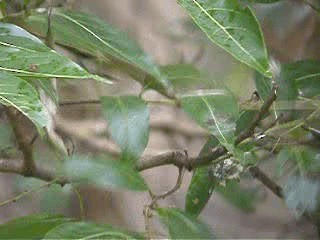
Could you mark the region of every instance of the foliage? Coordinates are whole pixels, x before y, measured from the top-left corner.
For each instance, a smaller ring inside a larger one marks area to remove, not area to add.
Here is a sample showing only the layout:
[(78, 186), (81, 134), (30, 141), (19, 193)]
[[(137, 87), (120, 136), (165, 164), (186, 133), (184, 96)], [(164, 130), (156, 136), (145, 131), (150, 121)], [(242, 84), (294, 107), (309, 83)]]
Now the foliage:
[[(4, 172), (12, 172), (61, 184), (82, 184), (117, 190), (149, 191), (152, 201), (145, 210), (145, 218), (151, 218), (156, 212), (163, 225), (167, 227), (169, 236), (174, 239), (212, 239), (214, 236), (208, 226), (198, 219), (213, 193), (220, 194), (236, 207), (246, 211), (253, 211), (257, 200), (256, 191), (244, 188), (239, 181), (258, 164), (263, 154), (275, 155), (278, 176), (288, 178), (287, 184), (282, 188), (265, 175), (259, 176), (256, 171), (254, 176), (284, 200), (288, 208), (296, 210), (298, 216), (309, 214), (316, 217), (319, 206), (319, 180), (313, 176), (319, 173), (319, 116), (320, 62), (311, 58), (282, 64), (271, 62), (259, 21), (251, 5), (258, 4), (273, 4), (276, 0), (239, 1), (235, 0), (176, 0), (178, 4), (187, 12), (195, 24), (211, 42), (251, 69), (255, 76), (256, 98), (243, 103), (226, 87), (187, 91), (189, 85), (207, 83), (214, 87), (212, 76), (189, 63), (169, 64), (160, 66), (128, 35), (93, 15), (63, 8), (37, 8), (43, 1), (26, 1), (16, 14), (8, 12), (8, 1), (2, 0), (0, 4), (1, 13), (0, 26), (0, 102), (7, 112), (15, 109), (32, 122), (45, 143), (46, 134), (51, 135), (53, 117), (42, 95), (49, 97), (55, 105), (59, 106), (59, 95), (51, 81), (89, 79), (107, 84), (115, 84), (110, 80), (89, 71), (66, 56), (53, 50), (49, 40), (73, 53), (93, 59), (112, 70), (116, 70), (139, 82), (143, 92), (151, 88), (167, 98), (160, 103), (168, 103), (180, 108), (201, 127), (206, 130), (208, 139), (199, 156), (191, 162), (182, 162), (172, 153), (163, 164), (161, 156), (146, 166), (142, 155), (148, 144), (150, 132), (150, 117), (149, 102), (142, 96), (101, 96), (99, 102), (102, 108), (102, 116), (107, 123), (110, 135), (121, 151), (117, 158), (88, 154), (84, 156), (72, 156), (64, 160), (55, 176), (45, 177), (33, 163), (33, 157), (23, 139), (16, 139), (26, 166), (21, 170), (0, 169)], [(140, 239), (150, 233), (135, 233), (107, 225), (103, 225), (57, 216), (28, 216), (0, 225), (0, 239), (20, 239), (24, 238), (41, 239), (89, 239), (93, 238), (116, 239)], [(143, 170), (166, 164), (174, 164), (181, 170), (177, 185), (172, 191), (162, 196), (155, 196), (139, 172)], [(157, 200), (175, 192), (181, 184), (184, 169), (193, 170), (193, 175), (186, 197), (185, 210), (157, 206)], [(19, 135), (19, 122), (11, 119), (13, 127), (13, 134), (0, 126), (0, 135), (6, 138)], [(0, 151), (10, 145), (6, 139), (0, 139)]]

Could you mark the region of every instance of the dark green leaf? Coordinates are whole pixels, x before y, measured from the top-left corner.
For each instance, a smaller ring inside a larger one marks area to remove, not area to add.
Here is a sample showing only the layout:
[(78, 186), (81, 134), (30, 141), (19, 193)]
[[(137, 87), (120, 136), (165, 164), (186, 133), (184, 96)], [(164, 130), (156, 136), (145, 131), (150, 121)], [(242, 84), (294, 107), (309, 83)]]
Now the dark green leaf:
[[(308, 98), (320, 95), (320, 61), (307, 60), (309, 61), (301, 61), (282, 65), (282, 78), (287, 82), (291, 82), (293, 86), (295, 85), (297, 89), (299, 89), (303, 97), (308, 97)], [(295, 90), (296, 92), (299, 90)]]
[(59, 78), (68, 78), (72, 79), (87, 78), (92, 78), (96, 80), (109, 82), (98, 76), (89, 73), (66, 57), (60, 55), (45, 45), (38, 39), (23, 29), (15, 25), (6, 23), (0, 23), (0, 70), (9, 72), (17, 76), (25, 77), (46, 78), (50, 78), (54, 77)]
[(47, 126), (49, 119), (48, 114), (40, 100), (37, 92), (32, 85), (20, 78), (14, 76), (5, 72), (0, 72), (0, 103), (9, 106), (13, 106), (30, 119), (39, 128)]
[[(118, 67), (122, 72), (125, 68), (131, 76), (145, 85), (146, 87), (153, 88), (170, 97), (173, 97), (173, 92), (170, 84), (165, 75), (162, 75), (158, 68), (153, 62), (149, 56), (145, 54), (141, 48), (124, 33), (123, 33), (94, 16), (83, 13), (67, 11), (60, 9), (54, 9), (52, 16), (52, 29), (56, 43), (72, 48), (103, 60), (108, 64)], [(43, 37), (47, 34), (47, 14), (44, 12), (34, 13), (29, 17), (17, 23), (30, 31)], [(147, 74), (154, 78), (149, 78), (150, 82), (144, 82)]]
[(257, 197), (254, 191), (245, 189), (242, 187), (240, 185), (236, 180), (230, 180), (232, 181), (227, 181), (226, 186), (217, 186), (216, 191), (222, 195), (226, 200), (236, 207), (244, 211), (252, 211), (255, 209), (255, 205), (257, 200)]
[(258, 92), (260, 97), (264, 100), (266, 100), (270, 94), (272, 89), (272, 79), (264, 77), (263, 75), (257, 72), (255, 74), (255, 82), (256, 88)]
[(66, 161), (64, 166), (65, 174), (74, 180), (83, 184), (92, 184), (99, 187), (106, 188), (111, 188), (128, 190), (139, 191), (143, 191), (148, 190), (144, 180), (136, 170), (134, 170), (132, 164), (125, 161), (115, 160), (111, 160), (93, 159), (81, 157), (74, 157), (71, 159)]
[(237, 0), (221, 0), (217, 1), (207, 0), (177, 0), (189, 13), (198, 26), (205, 32), (209, 39), (228, 52), (238, 60), (257, 70), (267, 77), (271, 77), (272, 75), (269, 69), (268, 55), (266, 49), (263, 36), (258, 22), (250, 7), (242, 8), (239, 4)]
[[(207, 167), (203, 167), (195, 169), (193, 176), (186, 195), (185, 211), (189, 214), (194, 216), (198, 216), (206, 205), (210, 198), (215, 187), (218, 183), (213, 179), (210, 178), (209, 173), (211, 166)], [(207, 142), (201, 151), (199, 157), (210, 153), (212, 149), (218, 145), (219, 141), (215, 137), (211, 137)]]
[(65, 218), (60, 216), (29, 216), (16, 219), (0, 226), (0, 239), (6, 239), (4, 240), (13, 239), (42, 239), (47, 232), (59, 225), (65, 223), (72, 221), (72, 219)]
[(91, 223), (81, 222), (77, 222), (73, 223), (69, 223), (60, 225), (50, 231), (45, 235), (44, 239), (143, 239), (143, 237), (135, 233), (131, 233), (127, 231), (121, 230), (108, 225), (100, 225)]
[(195, 218), (185, 213), (178, 209), (172, 208), (160, 208), (156, 210), (160, 217), (162, 223), (168, 228), (171, 239), (213, 239), (213, 236), (209, 229), (209, 227), (201, 222)]
[(236, 123), (236, 130), (235, 134), (238, 135), (243, 131), (247, 129), (249, 127), (257, 113), (257, 111), (249, 110), (244, 110), (246, 111), (241, 111), (239, 118)]
[(226, 147), (231, 151), (231, 145), (233, 145), (234, 139), (234, 133), (236, 125), (236, 121), (238, 117), (238, 106), (233, 96), (225, 90), (214, 89), (216, 90), (203, 91), (199, 91), (194, 93), (184, 95), (181, 97), (181, 101), (183, 109), (201, 126), (208, 129), (212, 135), (213, 135)]
[(145, 101), (138, 97), (134, 96), (121, 96), (119, 97), (103, 97), (101, 98), (103, 113), (104, 111), (105, 118), (108, 122), (109, 129), (112, 137), (115, 141), (120, 147), (125, 158), (130, 158), (134, 160), (139, 159), (145, 148), (148, 142), (149, 136), (149, 110), (147, 105)]
[(284, 192), (286, 203), (288, 207), (295, 210), (298, 217), (299, 217), (305, 212), (310, 212), (315, 211), (318, 205), (319, 195), (320, 189), (319, 182), (314, 181), (306, 178), (302, 176), (290, 176), (287, 183), (284, 188)]

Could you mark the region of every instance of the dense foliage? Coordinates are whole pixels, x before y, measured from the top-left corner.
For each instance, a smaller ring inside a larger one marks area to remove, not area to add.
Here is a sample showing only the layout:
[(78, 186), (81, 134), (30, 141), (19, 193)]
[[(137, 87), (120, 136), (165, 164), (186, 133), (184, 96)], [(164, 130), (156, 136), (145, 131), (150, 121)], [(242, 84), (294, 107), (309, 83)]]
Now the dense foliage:
[[(178, 4), (188, 13), (195, 24), (212, 42), (254, 71), (256, 88), (255, 97), (242, 104), (227, 87), (183, 92), (175, 91), (177, 85), (209, 77), (190, 64), (176, 64), (159, 66), (125, 33), (92, 15), (63, 8), (39, 8), (43, 1), (24, 1), (19, 11), (11, 11), (10, 1), (0, 0), (2, 15), (0, 22), (0, 102), (12, 124), (18, 147), (23, 155), (22, 164), (0, 160), (0, 172), (10, 172), (47, 181), (50, 184), (91, 184), (99, 187), (137, 191), (150, 191), (152, 201), (145, 209), (144, 213), (147, 219), (157, 214), (172, 239), (185, 239), (214, 238), (212, 232), (198, 217), (214, 192), (219, 192), (236, 206), (248, 210), (252, 209), (256, 197), (254, 193), (241, 188), (238, 181), (249, 172), (279, 197), (300, 216), (306, 216), (315, 223), (319, 223), (318, 212), (319, 183), (316, 176), (319, 171), (319, 129), (320, 62), (310, 59), (282, 64), (275, 63), (268, 54), (260, 24), (251, 6), (255, 3), (269, 4), (275, 1), (199, 0), (177, 0)], [(107, 77), (92, 73), (69, 58), (54, 50), (55, 44), (79, 55), (85, 56), (131, 77), (143, 85), (143, 92), (138, 96), (103, 96), (99, 101), (102, 108), (102, 115), (107, 122), (111, 137), (122, 151), (115, 161), (112, 156), (97, 156), (93, 154), (85, 156), (76, 156), (67, 152), (53, 133), (54, 117), (47, 100), (58, 108), (59, 98), (54, 81), (89, 79), (106, 84), (115, 84)], [(198, 157), (192, 159), (184, 150), (144, 159), (140, 159), (149, 141), (149, 102), (143, 98), (143, 93), (151, 89), (163, 95), (163, 103), (172, 104), (184, 110), (189, 117), (208, 132), (209, 139)], [(0, 226), (0, 239), (29, 238), (33, 239), (100, 238), (125, 239), (151, 238), (150, 232), (136, 233), (110, 226), (97, 224), (58, 216), (26, 216)], [(20, 112), (34, 124), (39, 136), (44, 143), (53, 145), (59, 159), (63, 162), (59, 171), (44, 172), (33, 161), (31, 144), (26, 142), (21, 132), (21, 124), (17, 120)], [(162, 196), (155, 196), (139, 172), (166, 164), (172, 164), (180, 169), (176, 187)], [(185, 210), (159, 206), (156, 201), (178, 190), (185, 170), (193, 171), (193, 177), (186, 195)], [(289, 178), (283, 189), (258, 167), (259, 161), (270, 154), (275, 154), (278, 174)], [(316, 7), (312, 5), (313, 11), (320, 12)]]

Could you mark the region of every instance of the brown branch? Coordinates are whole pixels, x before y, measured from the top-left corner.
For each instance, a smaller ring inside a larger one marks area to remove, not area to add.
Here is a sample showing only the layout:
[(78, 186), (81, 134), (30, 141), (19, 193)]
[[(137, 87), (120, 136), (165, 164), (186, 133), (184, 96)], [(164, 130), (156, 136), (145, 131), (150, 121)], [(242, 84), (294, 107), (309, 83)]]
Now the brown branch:
[(24, 161), (18, 160), (12, 160), (14, 159), (8, 160), (3, 159), (1, 160), (0, 161), (0, 172), (7, 173), (12, 173), (26, 176), (27, 177), (32, 177), (45, 181), (49, 182), (54, 180), (57, 179), (55, 182), (62, 185), (66, 184), (70, 182), (70, 179), (63, 177), (60, 178), (58, 174), (56, 172), (37, 166), (34, 167), (34, 169), (30, 175), (25, 175)]
[(251, 173), (253, 177), (257, 179), (267, 187), (277, 196), (282, 199), (284, 197), (282, 188), (271, 179), (261, 170), (257, 167), (253, 167), (249, 168), (249, 170), (250, 174)]
[[(175, 165), (180, 169), (185, 168), (189, 170), (205, 165), (207, 165), (220, 158), (222, 156), (228, 153), (226, 149), (221, 145), (213, 150), (210, 154), (203, 156), (189, 159), (186, 151), (177, 151), (165, 153), (150, 157), (146, 156), (137, 164), (136, 168), (139, 172), (148, 169), (165, 165)], [(30, 144), (30, 141), (26, 141), (24, 133), (23, 135), (18, 129), (14, 130), (25, 158), (29, 161), (20, 162), (8, 160), (0, 160), (0, 172), (9, 172), (23, 175), (38, 178), (47, 181), (51, 181), (58, 178), (57, 177), (56, 173), (45, 169), (40, 168), (35, 166), (33, 161), (31, 149), (26, 143)], [(275, 85), (268, 99), (264, 103), (247, 130), (240, 134), (236, 140), (237, 145), (254, 134), (254, 130), (262, 119), (264, 115), (268, 113), (269, 109), (275, 100), (277, 87)], [(277, 196), (282, 197), (282, 189), (278, 186), (257, 167), (253, 167), (249, 169), (252, 175), (273, 191)], [(58, 128), (68, 134), (68, 128), (62, 124)], [(63, 184), (70, 182), (70, 179), (61, 179), (57, 182)], [(31, 160), (32, 171), (26, 171), (26, 166), (31, 167), (27, 163)], [(13, 120), (15, 129), (19, 125), (16, 126), (17, 123)], [(9, 116), (13, 113), (10, 111)], [(81, 139), (81, 135), (77, 137)], [(69, 134), (74, 135), (74, 132)]]
[(18, 119), (19, 115), (19, 112), (15, 109), (11, 107), (5, 107), (5, 111), (11, 124), (18, 146), (23, 155), (23, 171), (21, 174), (25, 176), (29, 176), (33, 175), (33, 171), (35, 170), (35, 166), (32, 149), (31, 140), (25, 132), (23, 124), (21, 120), (22, 119)]

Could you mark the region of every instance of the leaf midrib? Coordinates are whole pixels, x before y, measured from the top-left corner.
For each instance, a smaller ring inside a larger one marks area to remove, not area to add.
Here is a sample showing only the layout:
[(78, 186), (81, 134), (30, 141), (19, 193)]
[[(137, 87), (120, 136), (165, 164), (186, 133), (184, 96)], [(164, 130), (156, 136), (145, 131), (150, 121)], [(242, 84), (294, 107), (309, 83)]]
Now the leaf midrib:
[(115, 48), (107, 42), (100, 37), (95, 33), (87, 27), (82, 24), (75, 19), (60, 12), (56, 11), (55, 14), (64, 18), (72, 22), (77, 25), (81, 28), (88, 32), (102, 43), (111, 49), (118, 54), (124, 59), (121, 59), (129, 64), (132, 64), (139, 68), (140, 70), (145, 71), (153, 76), (155, 76), (155, 74), (154, 74), (147, 69), (142, 67), (141, 65), (137, 64), (129, 57), (125, 55), (120, 51), (116, 48)]
[(229, 38), (246, 54), (250, 57), (257, 66), (259, 66), (260, 69), (264, 71), (264, 67), (258, 62), (256, 60), (242, 45), (235, 40), (231, 34), (227, 31), (223, 25), (222, 25), (207, 12), (196, 0), (191, 0), (199, 7), (201, 11), (205, 13), (205, 15), (211, 19), (228, 37)]

